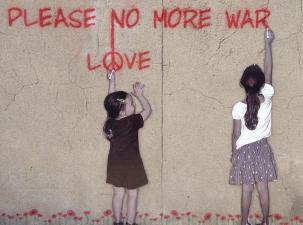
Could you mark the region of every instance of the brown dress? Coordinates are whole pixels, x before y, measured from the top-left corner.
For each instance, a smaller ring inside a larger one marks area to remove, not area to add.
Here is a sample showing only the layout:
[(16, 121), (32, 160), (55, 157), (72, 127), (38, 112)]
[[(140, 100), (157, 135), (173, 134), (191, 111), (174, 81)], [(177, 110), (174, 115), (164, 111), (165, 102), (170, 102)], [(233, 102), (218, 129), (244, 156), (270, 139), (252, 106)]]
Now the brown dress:
[(108, 157), (107, 172), (107, 177), (106, 182), (113, 185), (117, 187), (123, 187), (129, 189), (134, 189), (142, 186), (148, 183), (146, 174), (140, 154), (139, 149), (138, 134), (138, 130), (143, 127), (144, 123), (143, 119), (141, 114), (136, 114), (123, 118), (119, 120), (111, 120), (113, 136), (110, 140), (110, 149)]

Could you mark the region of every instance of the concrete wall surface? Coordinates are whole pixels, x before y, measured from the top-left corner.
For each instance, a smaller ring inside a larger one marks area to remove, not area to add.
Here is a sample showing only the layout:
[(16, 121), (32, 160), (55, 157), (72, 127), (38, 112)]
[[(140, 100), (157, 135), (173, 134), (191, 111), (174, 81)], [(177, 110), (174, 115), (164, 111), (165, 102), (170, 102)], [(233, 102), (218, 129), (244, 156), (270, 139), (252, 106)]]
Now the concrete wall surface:
[[(112, 187), (105, 183), (109, 143), (101, 133), (106, 114), (102, 104), (107, 92), (106, 66), (102, 62), (105, 54), (115, 48), (118, 64), (124, 61), (117, 72), (117, 84), (119, 89), (130, 91), (133, 83), (139, 81), (145, 84), (145, 94), (152, 104), (153, 113), (140, 132), (140, 150), (150, 183), (140, 189), (139, 211), (156, 213), (173, 209), (181, 211), (231, 213), (239, 213), (241, 188), (227, 184), (230, 167), (232, 116), (231, 111), (233, 104), (244, 98), (244, 92), (239, 85), (239, 79), (246, 66), (257, 63), (263, 67), (264, 53), (264, 24), (255, 24), (257, 10), (266, 9), (271, 13), (266, 20), (275, 33), (273, 45), (273, 85), (275, 89), (272, 116), (272, 135), (269, 140), (274, 152), (278, 168), (278, 181), (270, 183), (271, 212), (279, 212), (285, 215), (303, 214), (303, 153), (302, 149), (303, 117), (303, 40), (302, 25), (303, 21), (302, 0), (249, 1), (239, 0), (190, 0), (116, 1), (102, 0), (74, 1), (46, 0), (42, 1), (2, 0), (0, 4), (0, 202), (0, 211), (15, 212), (36, 208), (47, 214), (58, 211), (72, 209), (80, 212), (86, 209), (101, 211), (111, 207)], [(239, 28), (228, 27), (227, 14), (236, 13), (241, 9)], [(125, 10), (126, 24), (111, 23), (113, 8), (118, 16)], [(168, 24), (157, 21), (154, 26), (154, 11), (161, 13), (166, 8)], [(255, 190), (251, 212), (260, 211), (258, 197)], [(186, 16), (193, 15), (192, 23), (184, 25), (185, 9), (193, 9)], [(250, 10), (243, 23), (245, 10)], [(260, 11), (259, 17), (264, 16), (266, 11)], [(104, 63), (108, 62), (110, 58), (105, 56)], [(136, 102), (138, 112), (140, 103)]]

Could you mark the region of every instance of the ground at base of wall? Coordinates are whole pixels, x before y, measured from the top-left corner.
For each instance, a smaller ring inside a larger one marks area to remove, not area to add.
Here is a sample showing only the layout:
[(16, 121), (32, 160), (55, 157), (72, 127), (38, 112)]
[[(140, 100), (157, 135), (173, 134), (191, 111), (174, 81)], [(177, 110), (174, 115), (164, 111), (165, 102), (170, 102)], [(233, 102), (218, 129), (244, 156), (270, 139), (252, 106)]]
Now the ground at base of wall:
[[(30, 209), (32, 210), (20, 213), (8, 213), (4, 212), (0, 213), (0, 225), (112, 225), (114, 220), (112, 210), (109, 209), (102, 212), (97, 215), (89, 210), (84, 211), (80, 213), (77, 213), (73, 210), (68, 210), (65, 212), (60, 212), (50, 215), (43, 215), (36, 209)], [(225, 215), (212, 212), (206, 212), (199, 215), (192, 212), (179, 212), (176, 210), (172, 210), (167, 213), (160, 213), (157, 215), (153, 215), (147, 212), (141, 213), (137, 213), (136, 222), (140, 225), (239, 225), (241, 216), (229, 214)], [(303, 225), (303, 215), (289, 216), (284, 216), (279, 213), (274, 213), (269, 216), (270, 222), (271, 225)], [(253, 225), (261, 223), (262, 217), (261, 213), (254, 213), (249, 216), (249, 222)], [(126, 216), (122, 216), (122, 220), (125, 220)]]

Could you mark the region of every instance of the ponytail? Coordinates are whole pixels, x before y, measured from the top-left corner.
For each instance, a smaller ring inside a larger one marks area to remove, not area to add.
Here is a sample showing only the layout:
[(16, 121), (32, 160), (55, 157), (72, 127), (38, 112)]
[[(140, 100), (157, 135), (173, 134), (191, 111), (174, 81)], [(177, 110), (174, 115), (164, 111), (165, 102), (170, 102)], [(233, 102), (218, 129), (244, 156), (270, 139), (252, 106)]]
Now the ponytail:
[(258, 94), (248, 94), (246, 99), (247, 105), (247, 110), (244, 116), (245, 120), (245, 124), (246, 126), (249, 130), (253, 130), (256, 129), (258, 122), (258, 111), (260, 107), (260, 101), (258, 97)]
[(112, 119), (108, 118), (105, 123), (103, 128), (103, 132), (105, 136), (107, 139), (108, 140), (110, 141), (113, 136), (114, 136), (113, 132), (112, 123)]

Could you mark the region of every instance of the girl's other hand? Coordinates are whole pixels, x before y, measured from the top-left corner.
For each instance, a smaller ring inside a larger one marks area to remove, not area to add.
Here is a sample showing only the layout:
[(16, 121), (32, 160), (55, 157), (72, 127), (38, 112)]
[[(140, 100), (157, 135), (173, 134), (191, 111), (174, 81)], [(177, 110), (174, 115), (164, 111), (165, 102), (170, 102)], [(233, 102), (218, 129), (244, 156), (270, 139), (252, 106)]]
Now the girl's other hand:
[(133, 90), (132, 94), (136, 96), (140, 96), (144, 94), (143, 93), (144, 84), (140, 83), (141, 82), (137, 82), (133, 84)]
[(270, 28), (266, 28), (265, 31), (265, 42), (269, 44), (271, 44), (273, 42), (274, 38), (274, 33)]

